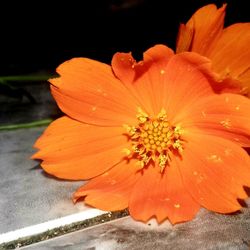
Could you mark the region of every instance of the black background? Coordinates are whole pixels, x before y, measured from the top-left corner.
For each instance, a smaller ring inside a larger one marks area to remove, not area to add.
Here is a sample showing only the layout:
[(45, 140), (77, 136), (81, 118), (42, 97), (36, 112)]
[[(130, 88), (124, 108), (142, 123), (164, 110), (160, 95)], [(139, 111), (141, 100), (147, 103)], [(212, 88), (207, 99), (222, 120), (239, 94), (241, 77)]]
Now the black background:
[[(156, 44), (163, 43), (174, 49), (179, 24), (187, 21), (198, 8), (210, 3), (215, 3), (219, 8), (226, 1), (185, 0), (181, 1), (153, 0), (114, 0), (64, 1), (52, 1), (48, 3), (44, 1), (15, 1), (1, 2), (0, 7), (0, 75), (13, 75), (34, 73), (42, 70), (53, 72), (57, 66), (64, 61), (73, 57), (87, 57), (105, 62), (110, 63), (113, 54), (118, 51), (126, 52), (132, 51), (134, 56), (139, 60), (143, 51)], [(250, 21), (248, 1), (228, 0), (225, 26), (237, 22), (245, 22)]]

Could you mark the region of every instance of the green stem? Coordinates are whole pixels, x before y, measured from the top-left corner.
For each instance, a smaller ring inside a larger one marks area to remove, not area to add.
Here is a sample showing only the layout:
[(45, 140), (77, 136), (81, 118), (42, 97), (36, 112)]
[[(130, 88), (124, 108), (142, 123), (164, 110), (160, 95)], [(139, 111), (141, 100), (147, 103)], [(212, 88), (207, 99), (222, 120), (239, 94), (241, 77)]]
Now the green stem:
[(49, 79), (50, 78), (54, 77), (54, 75), (18, 75), (20, 76), (16, 75), (18, 76), (0, 76), (0, 82), (13, 81), (45, 81)]
[(35, 127), (42, 126), (50, 124), (53, 120), (51, 119), (43, 119), (45, 120), (41, 120), (28, 123), (14, 124), (8, 125), (4, 125), (0, 126), (0, 131), (7, 130), (12, 130), (24, 128), (31, 128)]

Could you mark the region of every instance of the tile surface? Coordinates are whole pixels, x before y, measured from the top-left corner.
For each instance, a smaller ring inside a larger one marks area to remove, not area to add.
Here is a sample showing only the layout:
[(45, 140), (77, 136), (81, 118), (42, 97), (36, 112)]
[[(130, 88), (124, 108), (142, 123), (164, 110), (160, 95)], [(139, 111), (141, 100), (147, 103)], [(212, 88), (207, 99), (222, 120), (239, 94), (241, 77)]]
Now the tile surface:
[(71, 194), (84, 182), (74, 182), (57, 180), (47, 175), (40, 167), (38, 162), (29, 159), (35, 150), (32, 147), (33, 143), (39, 136), (45, 128), (35, 128), (31, 129), (22, 129), (14, 131), (0, 132), (0, 191), (0, 234), (10, 231), (33, 225), (74, 213), (82, 211), (91, 208), (84, 207), (82, 203), (74, 205), (71, 200)]
[(43, 242), (42, 242), (23, 248), (29, 250), (63, 249), (68, 250), (120, 250), (124, 249), (133, 250), (150, 250), (154, 249), (161, 250), (181, 250), (185, 249), (190, 250), (202, 249), (209, 250), (219, 249), (226, 250), (248, 250), (250, 245), (250, 209), (245, 209), (242, 214), (230, 215), (220, 215), (201, 210), (198, 215), (193, 221), (172, 226), (168, 221), (158, 226), (154, 220), (146, 224), (134, 221), (129, 217), (124, 218), (96, 226)]

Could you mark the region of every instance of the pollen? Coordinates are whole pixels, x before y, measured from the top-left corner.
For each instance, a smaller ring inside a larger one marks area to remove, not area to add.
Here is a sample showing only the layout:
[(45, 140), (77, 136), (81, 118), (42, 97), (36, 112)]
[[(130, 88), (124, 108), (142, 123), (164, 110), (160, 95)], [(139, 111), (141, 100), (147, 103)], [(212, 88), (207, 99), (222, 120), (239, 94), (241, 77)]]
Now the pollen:
[(178, 154), (180, 155), (183, 151), (183, 141), (181, 137), (183, 130), (179, 125), (175, 126), (171, 125), (171, 124), (167, 117), (166, 111), (162, 109), (157, 116), (152, 118), (145, 112), (139, 107), (137, 116), (138, 124), (135, 126), (124, 125), (128, 136), (131, 143), (131, 149), (124, 149), (124, 153), (128, 156), (132, 158), (136, 158), (138, 161), (136, 165), (141, 169), (148, 165), (148, 164), (153, 163), (159, 167), (161, 172), (163, 172), (165, 168), (171, 160), (171, 156), (174, 154)]
[(208, 156), (207, 155), (207, 160), (217, 163), (222, 162), (222, 160), (220, 156), (213, 154)]
[(224, 120), (219, 123), (224, 127), (228, 129), (232, 127), (231, 120), (227, 118), (227, 119)]
[(240, 106), (238, 105), (234, 108), (238, 111), (240, 110)]

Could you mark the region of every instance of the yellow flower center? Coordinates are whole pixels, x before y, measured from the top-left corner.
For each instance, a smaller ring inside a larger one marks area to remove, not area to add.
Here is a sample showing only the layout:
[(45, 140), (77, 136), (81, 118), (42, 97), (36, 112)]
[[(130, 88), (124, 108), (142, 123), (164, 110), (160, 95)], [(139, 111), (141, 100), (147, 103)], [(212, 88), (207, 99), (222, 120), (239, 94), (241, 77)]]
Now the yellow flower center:
[(151, 119), (145, 112), (138, 108), (138, 113), (137, 117), (138, 121), (138, 126), (133, 126), (125, 125), (129, 139), (131, 142), (131, 149), (124, 149), (124, 151), (127, 155), (129, 157), (138, 159), (138, 164), (140, 168), (148, 165), (151, 161), (158, 163), (161, 169), (161, 173), (165, 168), (165, 167), (171, 159), (171, 153), (175, 152), (179, 154), (183, 151), (183, 141), (181, 138), (181, 134), (183, 131), (180, 126), (172, 126), (167, 118), (166, 112), (163, 108), (156, 118)]

